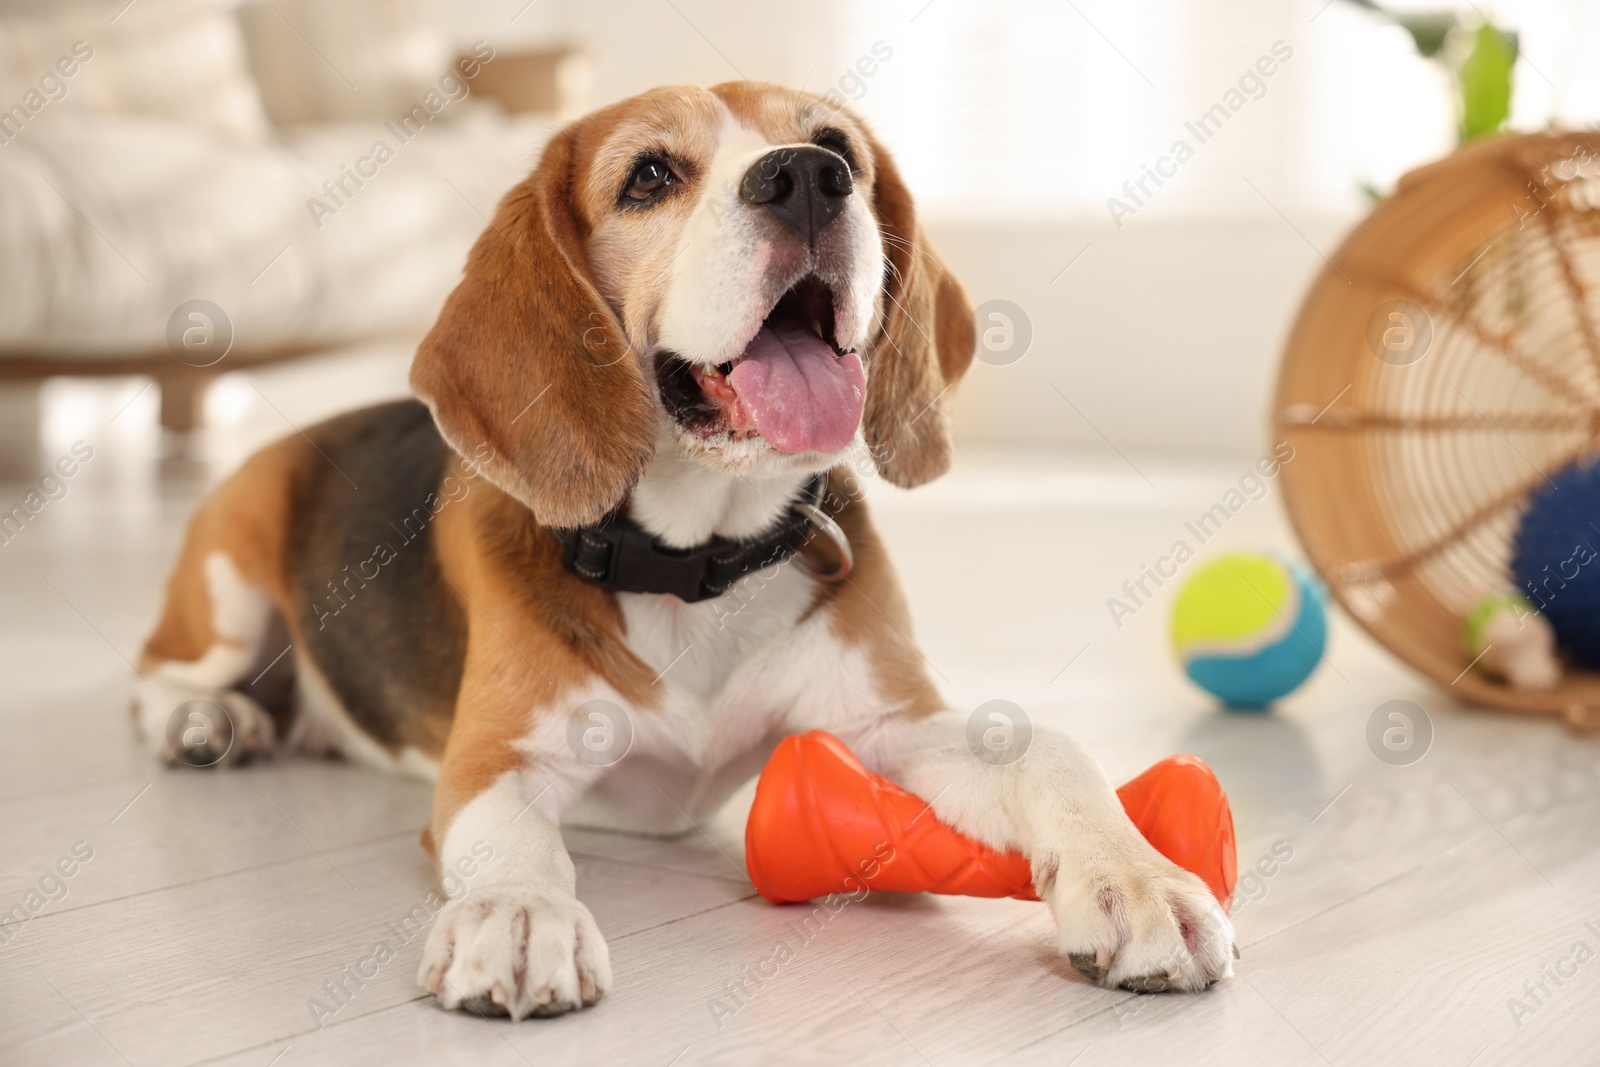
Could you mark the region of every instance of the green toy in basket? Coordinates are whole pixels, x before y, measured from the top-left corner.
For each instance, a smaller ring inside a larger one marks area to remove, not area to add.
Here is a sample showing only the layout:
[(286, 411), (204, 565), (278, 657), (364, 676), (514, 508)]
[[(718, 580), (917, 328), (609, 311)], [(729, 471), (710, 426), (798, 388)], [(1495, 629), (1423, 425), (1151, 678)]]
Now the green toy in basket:
[(1326, 594), (1318, 578), (1304, 566), (1266, 553), (1242, 552), (1221, 556), (1198, 570), (1180, 591), (1172, 613), (1172, 639), (1175, 651), (1191, 680), (1230, 706), (1259, 709), (1294, 690), (1307, 679), (1322, 655), (1327, 635)]

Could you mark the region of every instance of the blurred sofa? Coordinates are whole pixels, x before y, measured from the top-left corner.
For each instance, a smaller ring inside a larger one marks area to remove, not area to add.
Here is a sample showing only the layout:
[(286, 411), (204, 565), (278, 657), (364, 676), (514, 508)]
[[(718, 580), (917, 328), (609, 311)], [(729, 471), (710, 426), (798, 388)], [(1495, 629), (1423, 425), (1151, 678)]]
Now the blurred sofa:
[[(208, 0), (0, 0), (0, 380), (24, 383), (59, 374), (144, 374), (162, 386), (162, 425), (178, 431), (197, 425), (205, 386), (216, 374), (381, 336), (416, 337), (430, 324), (500, 195), (530, 168), (554, 126), (584, 105), (584, 57), (572, 50), (512, 53), (490, 42), (454, 42), (438, 7), (421, 0), (263, 0), (238, 4)], [(11, 400), (12, 446), (27, 434)]]

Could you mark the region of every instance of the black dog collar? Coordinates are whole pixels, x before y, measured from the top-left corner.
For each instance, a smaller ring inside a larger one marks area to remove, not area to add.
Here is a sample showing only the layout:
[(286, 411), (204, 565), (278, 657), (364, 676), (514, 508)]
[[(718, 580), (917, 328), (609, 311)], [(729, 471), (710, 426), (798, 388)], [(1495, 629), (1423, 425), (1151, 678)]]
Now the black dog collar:
[(688, 603), (720, 596), (746, 575), (792, 558), (819, 532), (833, 540), (841, 558), (836, 572), (816, 575), (826, 581), (841, 581), (850, 571), (853, 559), (847, 538), (820, 505), (828, 482), (826, 473), (815, 477), (770, 531), (754, 539), (738, 541), (717, 537), (688, 550), (666, 547), (618, 510), (596, 525), (552, 531), (565, 545), (563, 563), (567, 570), (606, 589), (621, 592), (671, 594)]

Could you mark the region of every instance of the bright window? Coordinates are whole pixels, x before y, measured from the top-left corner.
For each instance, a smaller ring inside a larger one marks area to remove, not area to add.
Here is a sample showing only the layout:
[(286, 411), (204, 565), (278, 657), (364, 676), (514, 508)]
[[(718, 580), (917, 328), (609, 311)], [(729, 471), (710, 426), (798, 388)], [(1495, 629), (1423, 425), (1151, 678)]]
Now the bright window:
[[(893, 53), (869, 75), (831, 78), (824, 60), (810, 88), (835, 89), (880, 128), (926, 203), (945, 211), (1015, 214), (1108, 214), (1108, 197), (1154, 214), (1247, 213), (1270, 210), (1348, 212), (1363, 206), (1363, 184), (1387, 190), (1402, 172), (1449, 150), (1455, 142), (1454, 96), (1443, 68), (1418, 56), (1406, 31), (1343, 0), (1284, 3), (1267, 0), (932, 0), (866, 0), (841, 6), (845, 32), (832, 69), (845, 73), (879, 41)], [(1538, 128), (1553, 119), (1572, 124), (1600, 118), (1600, 5), (1545, 1), (1478, 5), (1521, 39), (1512, 121), (1520, 128)], [(1159, 185), (1145, 168), (1169, 172)], [(1133, 205), (1124, 181), (1144, 203)]]

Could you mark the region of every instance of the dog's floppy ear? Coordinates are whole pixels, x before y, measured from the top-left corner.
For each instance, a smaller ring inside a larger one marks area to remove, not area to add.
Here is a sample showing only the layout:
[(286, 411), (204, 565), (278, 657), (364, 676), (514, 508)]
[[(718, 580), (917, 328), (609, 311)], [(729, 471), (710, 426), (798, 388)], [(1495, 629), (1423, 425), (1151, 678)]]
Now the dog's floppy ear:
[(572, 207), (579, 125), (564, 130), (549, 143), (535, 172), (508, 193), (469, 256), (463, 278), (419, 348), (411, 370), (411, 387), (428, 405), (443, 436), (456, 451), (476, 463), (490, 480), (528, 506), (543, 526), (568, 527), (593, 523), (622, 502), (646, 468), (655, 447), (655, 416), (649, 388), (619, 326), (591, 280)]
[(863, 427), (879, 473), (892, 483), (910, 488), (940, 476), (950, 465), (953, 446), (945, 410), (949, 390), (967, 369), (976, 347), (973, 314), (962, 287), (932, 251), (916, 218), (912, 198), (887, 152), (872, 139), (875, 176), (873, 202), (888, 260), (881, 303), (881, 328), (872, 341)]

